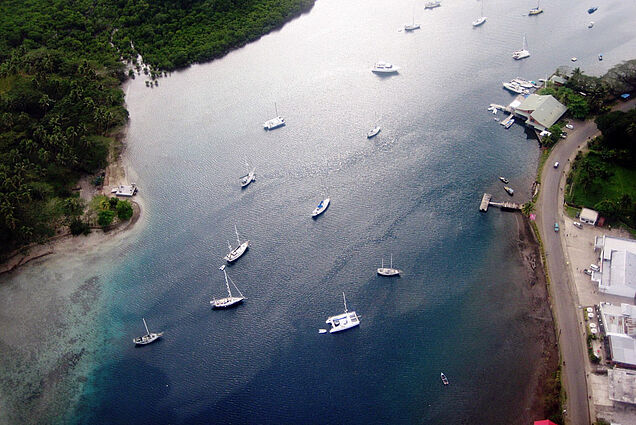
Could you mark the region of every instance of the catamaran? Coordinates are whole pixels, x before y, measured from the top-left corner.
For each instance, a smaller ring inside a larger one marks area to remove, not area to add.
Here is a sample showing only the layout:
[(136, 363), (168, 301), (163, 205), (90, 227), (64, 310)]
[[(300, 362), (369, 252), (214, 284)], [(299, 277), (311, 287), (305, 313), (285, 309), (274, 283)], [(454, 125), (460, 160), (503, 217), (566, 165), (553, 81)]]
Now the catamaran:
[[(218, 269), (223, 271), (225, 279), (228, 295), (227, 297), (218, 299), (214, 298), (210, 303), (213, 308), (225, 308), (241, 303), (245, 298), (241, 292), (235, 284), (227, 274), (225, 268), (225, 264)], [(240, 296), (233, 296), (230, 287), (229, 282), (230, 280)]]
[(325, 198), (327, 199), (322, 200), (318, 205), (313, 211), (312, 213), (312, 217), (316, 217), (323, 213), (328, 207), (330, 203), (330, 198)]
[(521, 50), (515, 51), (513, 52), (512, 57), (516, 60), (520, 60), (526, 58), (530, 56), (530, 52), (527, 50), (526, 43), (526, 38), (524, 34), (523, 41), (523, 45)]
[(401, 271), (401, 270), (393, 268), (392, 265), (392, 255), (391, 253), (391, 258), (390, 267), (386, 268), (383, 264), (383, 258), (382, 261), (382, 267), (377, 269), (377, 273), (382, 276), (391, 277), (400, 275)]
[(360, 324), (359, 319), (355, 311), (349, 312), (347, 308), (346, 301), (345, 293), (343, 291), (344, 313), (334, 316), (329, 317), (326, 321), (326, 323), (331, 325), (330, 333), (333, 333), (349, 329), (357, 326)]
[(264, 129), (268, 130), (272, 130), (279, 127), (284, 126), (285, 126), (285, 122), (284, 118), (278, 115), (276, 103), (275, 104), (276, 117), (269, 120), (264, 123)]
[(479, 26), (485, 23), (487, 19), (488, 18), (484, 16), (483, 10), (483, 6), (484, 0), (482, 0), (481, 3), (481, 16), (471, 23), (475, 27)]
[(224, 258), (227, 262), (231, 263), (235, 261), (243, 255), (249, 246), (249, 240), (244, 241), (246, 242), (241, 243), (237, 229), (235, 224), (235, 231), (237, 239), (237, 248), (232, 248), (228, 240), (228, 248), (230, 251)]
[(245, 175), (240, 177), (240, 183), (242, 188), (244, 188), (248, 186), (251, 182), (255, 180), (255, 168), (253, 168), (250, 172), (249, 167), (249, 165), (246, 161), (246, 166), (249, 172)]
[(540, 0), (537, 1), (537, 6), (529, 11), (529, 16), (538, 15), (538, 14), (543, 13), (543, 9), (540, 8), (539, 5)]
[(148, 329), (147, 325), (144, 318), (142, 318), (146, 332), (146, 334), (142, 336), (134, 338), (133, 342), (138, 345), (144, 345), (152, 343), (163, 335), (163, 332), (155, 333), (151, 333)]

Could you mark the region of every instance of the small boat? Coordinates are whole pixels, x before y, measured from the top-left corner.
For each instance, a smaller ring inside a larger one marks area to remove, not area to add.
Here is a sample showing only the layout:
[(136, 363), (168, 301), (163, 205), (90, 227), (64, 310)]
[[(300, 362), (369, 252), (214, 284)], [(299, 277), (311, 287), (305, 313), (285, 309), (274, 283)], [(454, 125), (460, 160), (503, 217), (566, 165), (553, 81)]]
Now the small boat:
[(264, 129), (267, 130), (272, 130), (286, 125), (284, 118), (278, 115), (276, 103), (275, 102), (276, 117), (269, 120), (264, 123)]
[(501, 182), (505, 183), (503, 184), (508, 184), (509, 182), (510, 181), (506, 178), (501, 176), (499, 178)]
[(425, 4), (425, 9), (430, 9), (435, 8), (441, 6), (441, 0), (435, 0), (431, 1), (427, 1)]
[(246, 242), (241, 243), (237, 229), (235, 224), (235, 231), (237, 239), (237, 248), (232, 248), (228, 240), (228, 248), (230, 251), (224, 258), (227, 262), (231, 263), (235, 261), (239, 258), (245, 253), (249, 246), (249, 240), (245, 241)]
[(603, 60), (603, 55), (601, 54), (598, 55), (598, 60), (601, 61)]
[(312, 213), (312, 217), (316, 217), (323, 213), (328, 207), (330, 203), (330, 198), (325, 198), (327, 199), (322, 200), (318, 205), (313, 211)]
[(512, 55), (513, 59), (518, 60), (520, 60), (526, 58), (530, 56), (530, 52), (527, 50), (526, 43), (526, 38), (524, 34), (522, 49), (517, 51), (514, 51)]
[(515, 195), (514, 194), (514, 190), (511, 188), (507, 186), (504, 186), (504, 190), (511, 196)]
[(326, 323), (331, 325), (330, 333), (333, 333), (342, 331), (358, 326), (360, 323), (359, 319), (355, 311), (351, 312), (348, 312), (346, 301), (345, 293), (343, 291), (344, 313), (334, 316), (328, 317)]
[(587, 12), (589, 14), (591, 14), (595, 12), (598, 8), (599, 7), (592, 7), (588, 9)]
[(440, 375), (442, 381), (444, 385), (449, 385), (449, 381), (445, 374), (442, 372)]
[(407, 32), (413, 31), (417, 29), (420, 29), (420, 24), (418, 23), (416, 24), (414, 20), (414, 10), (413, 13), (413, 19), (411, 24), (407, 24), (404, 26), (404, 30)]
[(388, 74), (397, 73), (399, 69), (399, 67), (397, 67), (390, 63), (380, 61), (376, 63), (372, 69), (372, 72), (377, 73), (384, 74)]
[(481, 3), (481, 13), (479, 18), (472, 22), (472, 26), (475, 27), (477, 27), (485, 23), (487, 19), (488, 18), (484, 16), (483, 9), (484, 0), (482, 0)]
[(250, 171), (249, 169), (249, 165), (246, 161), (246, 166), (248, 170), (248, 172), (246, 175), (242, 176), (239, 178), (242, 189), (243, 188), (247, 187), (249, 184), (255, 180), (255, 168)]
[(383, 264), (383, 258), (381, 268), (377, 268), (377, 274), (379, 275), (388, 277), (399, 276), (401, 272), (401, 270), (393, 268), (392, 265), (392, 254), (391, 257), (390, 268), (385, 268)]
[(232, 284), (238, 292), (240, 296), (233, 296), (229, 284), (230, 280), (225, 269), (225, 265), (222, 265), (219, 269), (223, 271), (225, 279), (228, 295), (227, 297), (218, 299), (214, 298), (210, 303), (213, 308), (226, 308), (242, 303), (245, 298), (233, 281), (232, 280)]
[(503, 87), (507, 90), (517, 94), (528, 94), (529, 92), (528, 90), (520, 86), (519, 84), (511, 82), (502, 82)]
[(589, 28), (593, 28), (594, 24), (595, 24), (594, 21), (590, 21), (592, 22), (589, 22), (587, 27)]
[(367, 136), (368, 139), (372, 138), (378, 134), (381, 130), (381, 126), (376, 125), (374, 128), (368, 131)]
[(147, 325), (144, 318), (142, 318), (146, 332), (146, 334), (142, 336), (133, 339), (133, 342), (138, 345), (146, 345), (152, 343), (163, 335), (163, 332), (155, 333), (151, 333), (148, 329)]
[(524, 88), (530, 89), (532, 88), (536, 88), (537, 86), (534, 82), (525, 80), (518, 77), (517, 77), (513, 79), (512, 78), (511, 83), (515, 83)]
[(578, 60), (577, 57), (572, 57), (571, 60), (572, 62), (576, 62)]
[(504, 124), (503, 124), (506, 129), (508, 129), (513, 125), (515, 121), (514, 119), (515, 118), (511, 119)]
[(541, 13), (543, 13), (543, 8), (542, 10), (539, 6), (539, 2), (540, 0), (537, 1), (537, 6), (529, 11), (529, 16), (537, 15)]

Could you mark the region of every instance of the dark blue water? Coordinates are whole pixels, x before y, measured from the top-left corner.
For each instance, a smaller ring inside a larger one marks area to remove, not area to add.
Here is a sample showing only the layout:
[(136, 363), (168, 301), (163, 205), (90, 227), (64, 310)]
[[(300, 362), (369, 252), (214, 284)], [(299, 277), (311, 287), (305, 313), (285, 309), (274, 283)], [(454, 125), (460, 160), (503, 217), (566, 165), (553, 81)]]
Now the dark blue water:
[[(217, 423), (290, 423), (445, 424), (512, 423), (525, 415), (527, 384), (541, 357), (523, 288), (527, 284), (514, 241), (516, 226), (514, 215), (493, 211), (481, 215), (477, 209), (484, 190), (505, 198), (498, 175), (510, 177), (517, 201), (526, 200), (537, 167), (538, 147), (518, 125), (504, 131), (486, 110), (489, 103), (508, 103), (513, 97), (501, 89), (501, 82), (519, 76), (537, 80), (577, 55), (578, 65), (591, 73), (636, 54), (633, 27), (634, 6), (608, 0), (592, 18), (585, 13), (588, 6), (561, 0), (542, 5), (547, 12), (537, 17), (523, 16), (535, 3), (497, 0), (485, 3), (486, 25), (475, 30), (470, 23), (479, 15), (479, 2), (450, 0), (434, 11), (424, 11), (422, 2), (415, 2), (416, 17), (423, 29), (408, 35), (397, 30), (412, 19), (412, 1), (319, 0), (313, 10), (280, 30), (217, 61), (172, 74), (151, 91), (138, 79), (126, 88), (131, 117), (126, 154), (144, 202), (143, 231), (98, 274), (103, 294), (93, 322), (101, 334), (94, 345), (80, 403), (68, 418), (79, 423), (140, 424)], [(211, 311), (208, 300), (225, 294), (223, 275), (218, 269), (236, 223), (242, 236), (252, 241), (250, 251), (227, 271), (248, 299), (235, 310)], [(361, 315), (361, 327), (338, 335), (317, 334), (327, 316), (342, 312), (341, 292), (346, 291), (349, 307)], [(130, 340), (142, 332), (142, 316), (154, 330), (165, 330), (164, 338), (151, 346), (136, 349)], [(398, 76), (380, 78), (369, 71), (376, 60), (388, 60), (403, 68)], [(374, 270), (391, 256), (404, 275), (398, 279), (380, 279)], [(274, 116), (274, 101), (289, 124), (284, 128), (264, 133), (261, 123)], [(246, 159), (257, 168), (257, 181), (241, 192), (238, 182)], [(520, 47), (525, 32), (532, 58), (514, 62), (509, 54)], [(317, 221), (310, 218), (311, 211), (324, 196), (330, 196), (333, 204)], [(369, 141), (365, 135), (377, 119), (384, 130)], [(438, 376), (443, 370), (452, 382), (444, 388)], [(600, 65), (595, 58), (602, 51), (606, 60)], [(591, 18), (597, 22), (591, 31), (586, 26)]]

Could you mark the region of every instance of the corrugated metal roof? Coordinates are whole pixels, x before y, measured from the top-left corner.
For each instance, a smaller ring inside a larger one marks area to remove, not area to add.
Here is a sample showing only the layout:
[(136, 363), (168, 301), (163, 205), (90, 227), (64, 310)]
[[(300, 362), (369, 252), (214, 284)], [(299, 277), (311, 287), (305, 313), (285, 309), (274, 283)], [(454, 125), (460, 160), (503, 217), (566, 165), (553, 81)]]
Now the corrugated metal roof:
[(566, 112), (567, 108), (550, 95), (543, 95), (531, 94), (515, 109), (530, 113), (530, 119), (535, 122), (546, 128), (551, 126)]

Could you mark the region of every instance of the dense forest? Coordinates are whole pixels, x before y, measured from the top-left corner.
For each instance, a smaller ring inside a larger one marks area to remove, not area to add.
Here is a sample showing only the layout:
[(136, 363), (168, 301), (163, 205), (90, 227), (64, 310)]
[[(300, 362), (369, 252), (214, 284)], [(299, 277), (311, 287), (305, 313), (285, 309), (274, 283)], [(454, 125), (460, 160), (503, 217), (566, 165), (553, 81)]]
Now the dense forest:
[(143, 56), (145, 71), (170, 70), (221, 56), (231, 49), (256, 39), (313, 6), (314, 0), (185, 0), (148, 2), (144, 0), (74, 0), (6, 0), (0, 3), (0, 257), (15, 248), (50, 236), (62, 225), (82, 230), (85, 206), (72, 189), (82, 175), (94, 173), (104, 167), (115, 136), (128, 117), (120, 84), (132, 73), (132, 67), (141, 67), (137, 60), (139, 53)]

